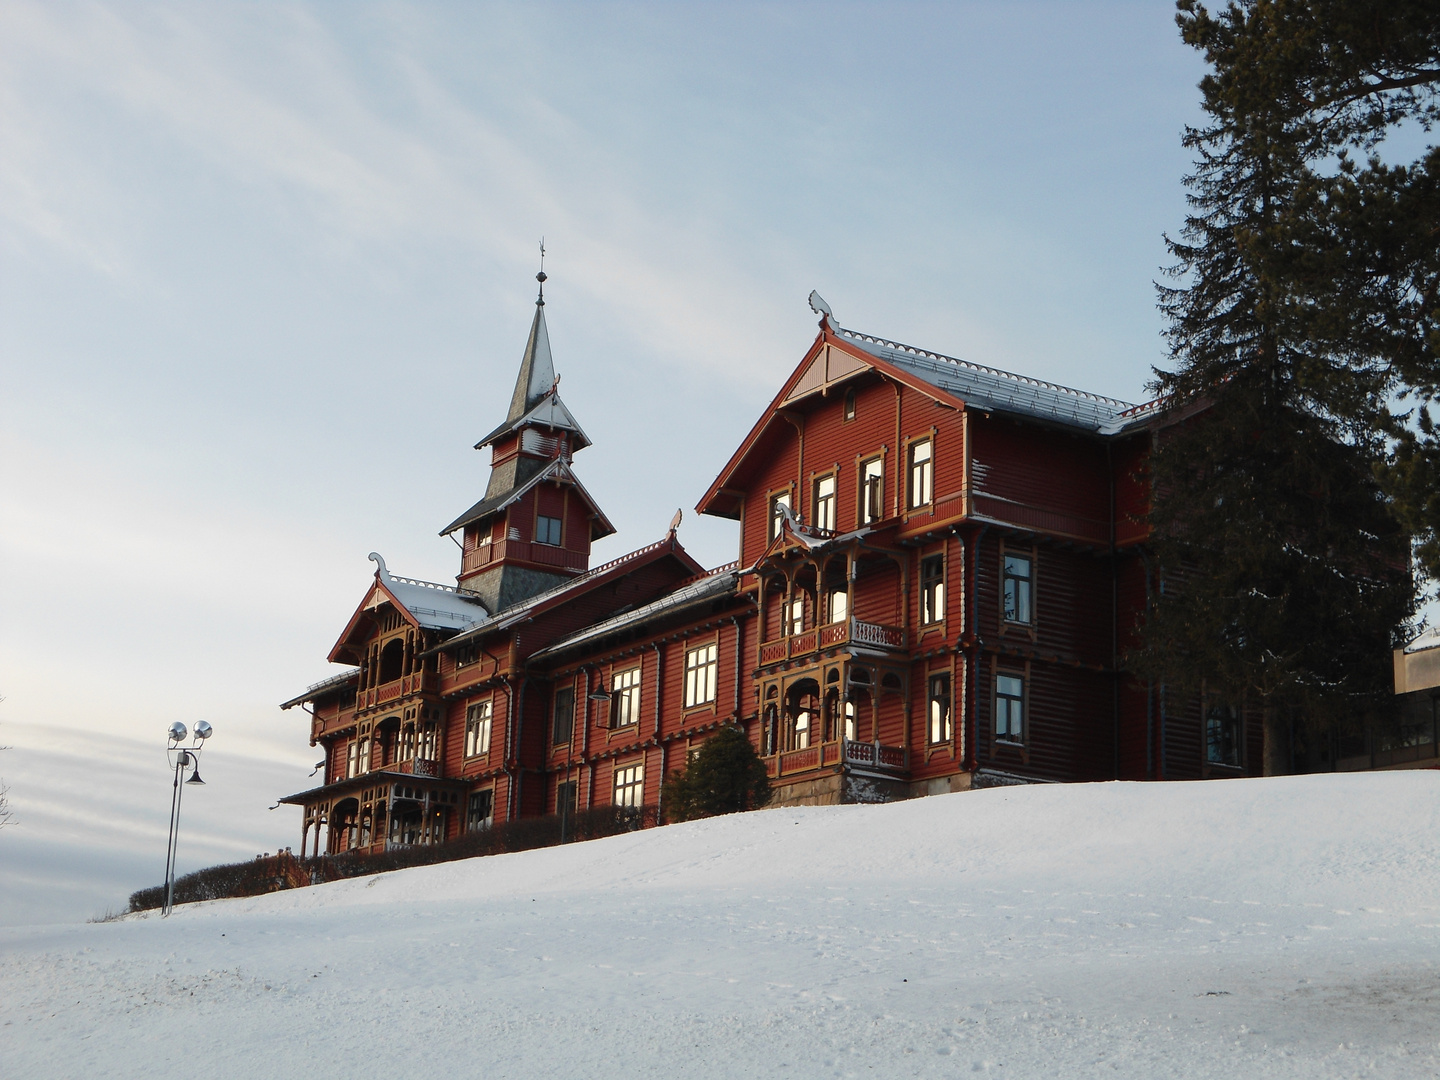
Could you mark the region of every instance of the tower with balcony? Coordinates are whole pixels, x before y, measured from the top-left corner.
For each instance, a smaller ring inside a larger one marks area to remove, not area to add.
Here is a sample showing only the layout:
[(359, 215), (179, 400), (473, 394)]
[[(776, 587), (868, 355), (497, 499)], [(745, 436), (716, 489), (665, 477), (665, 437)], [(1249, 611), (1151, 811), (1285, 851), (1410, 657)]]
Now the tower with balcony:
[(456, 582), (461, 591), (476, 596), (491, 613), (498, 613), (588, 570), (591, 543), (616, 531), (575, 475), (571, 458), (591, 443), (559, 396), (545, 319), (544, 272), (536, 275), (541, 284), (534, 317), (506, 418), (474, 447), (491, 451), (491, 475), (483, 497), (442, 530), (442, 535), (459, 535), (463, 562)]

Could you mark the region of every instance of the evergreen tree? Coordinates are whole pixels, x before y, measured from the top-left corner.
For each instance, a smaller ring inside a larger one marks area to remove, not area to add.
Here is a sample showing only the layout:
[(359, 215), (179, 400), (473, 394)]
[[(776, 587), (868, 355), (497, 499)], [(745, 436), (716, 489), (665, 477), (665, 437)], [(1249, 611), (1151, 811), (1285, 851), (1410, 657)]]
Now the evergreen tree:
[(772, 796), (765, 765), (756, 753), (749, 739), (739, 727), (727, 725), (708, 738), (691, 757), (683, 770), (672, 771), (663, 783), (662, 794), (667, 820), (682, 821), (763, 807)]
[[(1156, 372), (1156, 389), (1167, 398), (1172, 424), (1162, 432), (1152, 458), (1152, 525), (1162, 578), (1133, 663), (1138, 671), (1185, 695), (1204, 690), (1211, 701), (1259, 703), (1264, 717), (1266, 773), (1288, 771), (1290, 725), (1314, 728), (1357, 719), (1383, 705), (1388, 688), (1388, 650), (1414, 608), (1407, 541), (1376, 478), (1384, 463), (1387, 394), (1395, 383), (1391, 368), (1374, 350), (1354, 349), (1314, 302), (1333, 293), (1337, 248), (1303, 243), (1324, 231), (1330, 193), (1311, 166), (1327, 152), (1326, 129), (1296, 83), (1306, 47), (1315, 52), (1314, 25), (1306, 5), (1265, 2), (1231, 4), (1216, 17), (1191, 0), (1181, 0), (1179, 22), (1184, 40), (1203, 51), (1213, 71), (1200, 83), (1207, 124), (1184, 133), (1197, 165), (1188, 179), (1190, 211), (1179, 239), (1167, 238), (1177, 284), (1159, 289), (1174, 369)], [(1304, 49), (1294, 42), (1297, 20), (1306, 33)]]

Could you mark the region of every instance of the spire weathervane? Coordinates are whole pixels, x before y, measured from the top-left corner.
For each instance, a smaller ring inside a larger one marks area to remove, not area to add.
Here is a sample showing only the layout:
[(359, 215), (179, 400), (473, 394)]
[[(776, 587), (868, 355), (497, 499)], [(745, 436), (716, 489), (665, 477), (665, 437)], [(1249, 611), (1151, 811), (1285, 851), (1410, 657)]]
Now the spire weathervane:
[(545, 253), (544, 239), (542, 238), (539, 245), (540, 251), (540, 269), (536, 276), (537, 280), (540, 284), (537, 306), (544, 306), (543, 291), (543, 285), (547, 278), (543, 268)]

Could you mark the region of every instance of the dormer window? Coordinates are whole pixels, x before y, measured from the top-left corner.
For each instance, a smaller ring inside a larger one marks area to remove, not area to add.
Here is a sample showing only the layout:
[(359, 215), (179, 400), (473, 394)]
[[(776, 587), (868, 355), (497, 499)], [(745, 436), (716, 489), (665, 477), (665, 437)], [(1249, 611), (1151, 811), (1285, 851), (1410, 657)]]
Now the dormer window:
[(562, 519), (555, 517), (542, 516), (537, 518), (536, 539), (537, 543), (555, 546), (561, 546), (562, 540)]

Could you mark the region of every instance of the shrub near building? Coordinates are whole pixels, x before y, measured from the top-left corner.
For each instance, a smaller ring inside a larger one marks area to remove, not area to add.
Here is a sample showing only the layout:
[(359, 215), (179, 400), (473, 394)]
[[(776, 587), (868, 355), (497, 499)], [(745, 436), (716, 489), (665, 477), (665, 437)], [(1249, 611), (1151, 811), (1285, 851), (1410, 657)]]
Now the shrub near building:
[(759, 808), (767, 804), (772, 796), (764, 762), (758, 757), (750, 740), (738, 726), (726, 725), (704, 742), (688, 761), (684, 769), (672, 771), (663, 784), (662, 795), (667, 820), (676, 822)]

